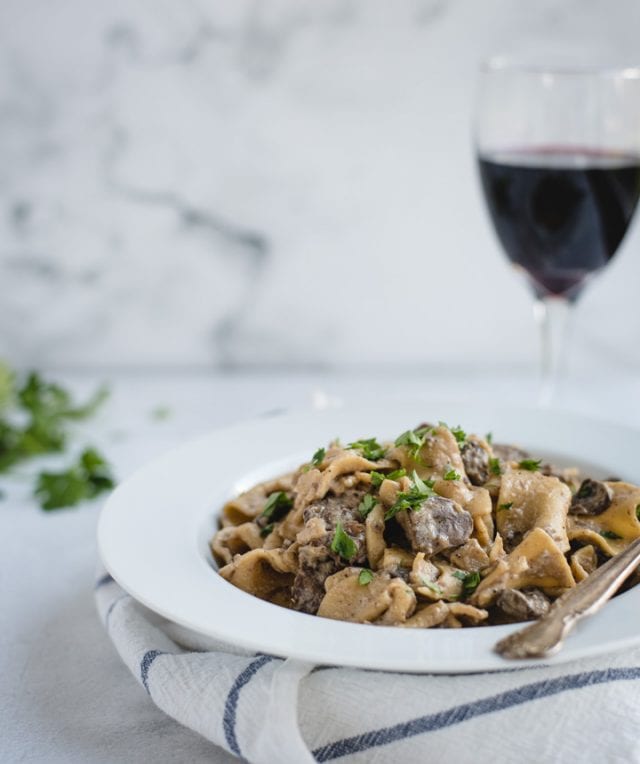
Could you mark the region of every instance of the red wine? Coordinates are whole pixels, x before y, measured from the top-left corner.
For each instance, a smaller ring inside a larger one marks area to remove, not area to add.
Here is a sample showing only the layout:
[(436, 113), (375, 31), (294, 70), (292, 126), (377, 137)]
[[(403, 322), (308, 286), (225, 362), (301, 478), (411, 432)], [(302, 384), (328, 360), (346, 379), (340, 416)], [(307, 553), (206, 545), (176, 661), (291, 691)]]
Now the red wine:
[(552, 148), (508, 152), (479, 156), (479, 165), (482, 184), (497, 234), (510, 260), (526, 271), (538, 296), (561, 295), (573, 299), (578, 295), (588, 276), (606, 265), (616, 252), (630, 223), (640, 192), (640, 156), (576, 149)]

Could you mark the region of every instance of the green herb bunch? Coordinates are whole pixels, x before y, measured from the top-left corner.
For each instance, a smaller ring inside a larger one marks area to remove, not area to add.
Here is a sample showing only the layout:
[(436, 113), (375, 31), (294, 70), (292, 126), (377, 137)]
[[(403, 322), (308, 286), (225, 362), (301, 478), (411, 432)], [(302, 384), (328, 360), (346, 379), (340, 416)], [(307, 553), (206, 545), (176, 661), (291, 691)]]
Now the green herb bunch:
[[(34, 458), (63, 451), (69, 444), (72, 423), (87, 419), (95, 413), (109, 394), (103, 386), (83, 405), (76, 404), (68, 390), (56, 383), (45, 380), (39, 373), (32, 371), (23, 378), (0, 361), (0, 474), (9, 473), (13, 468)], [(36, 476), (34, 493), (42, 508), (48, 510), (72, 506), (112, 488), (114, 482), (108, 462), (93, 448), (86, 448), (75, 463), (61, 473), (41, 472)]]

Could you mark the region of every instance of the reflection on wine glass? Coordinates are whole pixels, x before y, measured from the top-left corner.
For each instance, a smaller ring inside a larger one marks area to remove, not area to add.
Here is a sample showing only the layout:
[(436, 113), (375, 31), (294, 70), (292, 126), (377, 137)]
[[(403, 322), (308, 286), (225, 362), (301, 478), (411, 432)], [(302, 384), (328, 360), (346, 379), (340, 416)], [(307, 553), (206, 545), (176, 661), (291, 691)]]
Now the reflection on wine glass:
[(497, 235), (510, 261), (525, 273), (536, 297), (534, 314), (542, 329), (542, 357), (540, 403), (549, 404), (556, 385), (567, 313), (587, 283), (614, 256), (628, 228), (640, 194), (640, 69), (556, 69), (519, 65), (499, 58), (482, 66), (476, 111), (475, 140), (482, 186)]

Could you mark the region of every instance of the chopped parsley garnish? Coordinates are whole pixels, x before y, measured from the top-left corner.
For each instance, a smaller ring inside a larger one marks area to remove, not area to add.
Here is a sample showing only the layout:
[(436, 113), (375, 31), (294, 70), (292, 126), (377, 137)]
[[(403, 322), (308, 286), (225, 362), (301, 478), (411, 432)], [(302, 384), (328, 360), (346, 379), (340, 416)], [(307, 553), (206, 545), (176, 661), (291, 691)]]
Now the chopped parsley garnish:
[(373, 580), (374, 576), (373, 572), (368, 569), (362, 569), (358, 577), (358, 583), (363, 586), (368, 585)]
[(458, 427), (454, 428), (450, 428), (452, 433), (456, 440), (459, 445), (463, 444), (465, 441), (467, 436), (464, 430), (458, 426)]
[(447, 481), (456, 481), (461, 479), (461, 475), (452, 467), (449, 468), (443, 476), (443, 479)]
[(381, 459), (385, 456), (386, 450), (379, 444), (375, 438), (371, 438), (367, 439), (361, 439), (348, 444), (346, 448), (350, 449), (359, 450), (365, 459), (372, 461), (377, 461)]
[(450, 430), (459, 445), (461, 445), (465, 442), (467, 435), (466, 433), (459, 425), (455, 427), (451, 427), (444, 422), (440, 420), (439, 425), (446, 428)]
[(503, 503), (498, 506), (498, 510), (509, 510), (513, 507), (513, 502), (506, 502), (508, 503)]
[(501, 464), (499, 459), (496, 457), (489, 457), (489, 469), (492, 474), (498, 476), (502, 474)]
[(4, 365), (0, 365), (0, 403), (1, 407), (0, 426), (0, 472), (7, 470), (17, 463), (42, 454), (62, 451), (67, 444), (69, 422), (85, 419), (93, 414), (109, 394), (105, 388), (100, 388), (88, 402), (82, 405), (76, 405), (68, 391), (60, 385), (46, 381), (36, 372), (30, 372), (22, 386), (16, 386), (14, 374)]
[(363, 498), (358, 507), (358, 511), (363, 518), (366, 518), (370, 512), (374, 509), (378, 502), (371, 494), (366, 494)]
[(53, 510), (76, 505), (81, 502), (95, 497), (104, 492), (112, 489), (115, 484), (110, 467), (104, 458), (93, 448), (88, 448), (83, 451), (76, 463), (66, 470), (58, 473), (50, 472), (41, 472), (38, 477), (34, 493), (44, 510)]
[(385, 474), (380, 472), (374, 471), (370, 473), (371, 478), (371, 482), (374, 487), (379, 487), (385, 479), (393, 480), (397, 480), (406, 475), (406, 470), (403, 468), (401, 468)]
[(285, 492), (281, 491), (270, 494), (260, 516), (274, 521), (279, 519), (285, 515), (293, 506), (293, 501), (289, 498)]
[(541, 464), (541, 459), (536, 460), (534, 459), (523, 459), (518, 463), (518, 467), (525, 470), (535, 472), (540, 470)]
[(419, 458), (420, 452), (432, 430), (432, 427), (421, 427), (414, 430), (407, 430), (395, 439), (395, 446), (404, 446), (408, 448), (409, 453), (415, 461)]
[(603, 538), (611, 540), (619, 540), (623, 538), (623, 537), (612, 531), (608, 530), (602, 530), (604, 531), (600, 531), (600, 534)]
[(640, 521), (640, 505), (639, 503), (636, 507), (635, 511), (637, 519)]
[(345, 532), (341, 524), (338, 521), (331, 545), (331, 550), (347, 561), (353, 560), (357, 553), (357, 546), (353, 539)]
[(318, 449), (313, 455), (311, 460), (311, 464), (317, 467), (322, 463), (325, 457), (326, 453), (326, 448), (322, 447)]
[(432, 591), (439, 596), (443, 596), (443, 590), (438, 585), (431, 581), (423, 577), (422, 576), (421, 581), (422, 585), (426, 587)]
[(490, 445), (492, 445), (493, 441), (493, 437), (492, 432), (488, 432), (487, 434), (486, 432), (485, 438), (486, 442)]
[(414, 469), (412, 477), (412, 485), (409, 491), (398, 493), (395, 503), (389, 508), (385, 514), (384, 519), (388, 520), (395, 516), (399, 511), (408, 510), (418, 510), (424, 501), (436, 495), (433, 490), (434, 482), (433, 480), (422, 481)]
[(380, 472), (376, 471), (371, 471), (370, 476), (372, 485), (377, 489), (387, 477), (386, 475)]
[(476, 571), (474, 572), (468, 572), (457, 570), (452, 575), (462, 581), (463, 594), (466, 598), (473, 593), (480, 583), (481, 579), (480, 573)]
[(265, 538), (269, 535), (270, 535), (274, 528), (275, 524), (276, 523), (269, 523), (261, 529), (260, 534), (261, 538)]

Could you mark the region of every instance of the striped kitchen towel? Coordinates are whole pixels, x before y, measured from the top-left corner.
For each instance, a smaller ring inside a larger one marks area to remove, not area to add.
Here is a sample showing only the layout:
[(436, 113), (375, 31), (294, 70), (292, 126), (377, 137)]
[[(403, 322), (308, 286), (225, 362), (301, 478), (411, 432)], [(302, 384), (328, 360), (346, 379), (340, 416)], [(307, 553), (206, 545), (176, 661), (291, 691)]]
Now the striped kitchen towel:
[(334, 761), (354, 763), (454, 761), (458, 764), (490, 762), (546, 763), (576, 761), (589, 763), (640, 762), (640, 649), (564, 665), (469, 675), (414, 675), (318, 666), (245, 651), (201, 637), (155, 615), (126, 594), (108, 574), (101, 574), (96, 583), (96, 600), (101, 619), (120, 656), (155, 704), (170, 716), (246, 761), (262, 764), (299, 764)]

